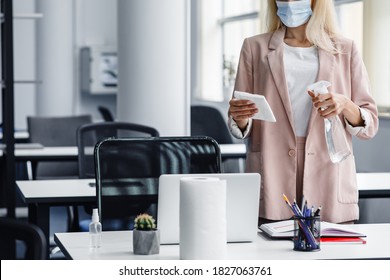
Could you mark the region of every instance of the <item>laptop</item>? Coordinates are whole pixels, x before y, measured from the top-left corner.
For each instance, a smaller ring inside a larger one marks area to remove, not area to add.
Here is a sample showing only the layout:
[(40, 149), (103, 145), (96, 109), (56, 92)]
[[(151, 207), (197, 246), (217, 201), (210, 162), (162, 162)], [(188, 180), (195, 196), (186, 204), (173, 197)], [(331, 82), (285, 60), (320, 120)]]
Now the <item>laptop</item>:
[(226, 180), (227, 188), (227, 199), (226, 203), (227, 211), (227, 242), (250, 242), (254, 241), (257, 235), (258, 221), (258, 214), (260, 194), (260, 175), (257, 173), (215, 173), (211, 174), (165, 174), (160, 176), (159, 181), (159, 187), (157, 221), (157, 226), (160, 231), (160, 244), (179, 244), (180, 235), (179, 222), (180, 194), (180, 179), (184, 177), (216, 177), (222, 180)]

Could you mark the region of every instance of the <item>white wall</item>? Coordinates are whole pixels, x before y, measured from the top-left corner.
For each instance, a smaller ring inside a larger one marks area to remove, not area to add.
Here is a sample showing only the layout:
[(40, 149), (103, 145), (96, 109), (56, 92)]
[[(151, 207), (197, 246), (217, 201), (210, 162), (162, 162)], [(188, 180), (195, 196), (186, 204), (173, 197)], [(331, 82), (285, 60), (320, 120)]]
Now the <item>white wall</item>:
[[(74, 49), (76, 60), (78, 60), (80, 52), (80, 48), (107, 45), (112, 45), (117, 46), (117, 1), (97, 0), (75, 0), (75, 45)], [(81, 92), (79, 87), (80, 69), (78, 64), (74, 72), (76, 81), (75, 86), (75, 90), (77, 93), (75, 103), (75, 113), (79, 114), (87, 112), (92, 114), (96, 120), (101, 118), (101, 117), (97, 110), (98, 105), (103, 105), (107, 107), (116, 115), (116, 94), (105, 94), (95, 95)]]
[[(79, 81), (79, 66), (78, 59), (80, 47), (105, 44), (117, 45), (117, 1), (95, 0), (13, 0), (14, 15), (40, 12), (42, 6), (47, 8), (48, 4), (55, 8), (61, 7), (62, 4), (74, 6), (67, 19), (63, 18), (64, 11), (57, 18), (58, 22), (55, 24), (64, 25), (73, 32), (65, 41), (63, 31), (59, 30), (55, 36), (51, 38), (54, 42), (64, 40), (62, 44), (70, 44), (71, 52), (70, 59), (66, 59), (63, 63), (71, 63), (73, 66), (65, 66), (46, 59), (51, 56), (43, 46), (42, 37), (36, 38), (40, 36), (37, 30), (44, 21), (52, 20), (53, 13), (43, 14), (43, 19), (14, 19), (14, 80), (32, 81), (41, 80), (43, 84), (24, 84), (15, 83), (15, 129), (27, 129), (26, 120), (27, 116), (43, 114), (48, 115), (82, 114), (89, 113), (97, 120), (102, 119), (96, 107), (102, 105), (107, 106), (116, 116), (116, 95), (93, 95), (80, 92)], [(53, 94), (48, 93), (52, 90), (44, 90), (49, 85), (43, 81), (42, 75), (48, 77), (49, 82), (55, 83), (57, 91)], [(48, 64), (45, 68), (46, 74), (42, 74), (43, 69), (38, 69), (42, 63), (37, 60), (37, 54), (45, 57)], [(67, 78), (72, 80), (71, 84), (64, 82), (62, 69), (70, 67), (73, 69)], [(57, 63), (65, 54), (60, 52), (55, 54)], [(48, 74), (55, 74), (56, 83)], [(66, 100), (61, 101), (61, 95), (67, 96)], [(0, 120), (2, 118), (0, 97)], [(45, 29), (51, 28), (50, 24)], [(47, 92), (41, 95), (42, 91)], [(64, 92), (59, 95), (59, 91)]]

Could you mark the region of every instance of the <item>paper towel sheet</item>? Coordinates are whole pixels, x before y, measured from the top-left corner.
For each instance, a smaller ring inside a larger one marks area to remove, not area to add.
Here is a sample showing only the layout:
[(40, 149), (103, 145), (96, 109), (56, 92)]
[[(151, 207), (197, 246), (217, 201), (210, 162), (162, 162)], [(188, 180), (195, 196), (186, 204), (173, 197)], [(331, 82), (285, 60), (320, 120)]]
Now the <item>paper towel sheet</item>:
[(180, 259), (187, 260), (226, 259), (227, 243), (226, 208), (226, 181), (218, 178), (196, 177), (187, 177), (180, 180)]
[(266, 99), (263, 95), (247, 93), (248, 92), (234, 91), (234, 97), (238, 99), (245, 99), (254, 102), (259, 111), (251, 118), (255, 119), (273, 122), (276, 122), (276, 119)]

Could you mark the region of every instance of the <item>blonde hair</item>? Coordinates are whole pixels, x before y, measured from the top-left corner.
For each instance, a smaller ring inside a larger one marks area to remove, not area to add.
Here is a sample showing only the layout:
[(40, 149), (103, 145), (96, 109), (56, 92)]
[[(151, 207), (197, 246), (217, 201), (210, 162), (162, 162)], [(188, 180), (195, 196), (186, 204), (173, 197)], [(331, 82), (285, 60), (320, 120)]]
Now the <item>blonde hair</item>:
[[(338, 36), (338, 30), (336, 22), (334, 5), (333, 0), (312, 0), (312, 7), (313, 13), (306, 26), (306, 36), (309, 42), (326, 51), (333, 53), (339, 53), (340, 51), (335, 44), (333, 39)], [(277, 15), (277, 6), (275, 0), (268, 0), (267, 26), (269, 32), (274, 31), (284, 26), (283, 24)]]

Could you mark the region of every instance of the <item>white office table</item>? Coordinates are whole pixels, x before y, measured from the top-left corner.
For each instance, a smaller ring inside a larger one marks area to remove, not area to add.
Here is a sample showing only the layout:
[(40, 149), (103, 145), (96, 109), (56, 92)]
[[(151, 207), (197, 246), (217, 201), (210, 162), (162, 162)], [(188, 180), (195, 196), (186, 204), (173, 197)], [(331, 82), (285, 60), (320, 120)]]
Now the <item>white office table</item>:
[[(39, 226), (45, 234), (47, 242), (49, 242), (50, 224), (50, 207), (63, 205), (67, 206), (72, 205), (97, 205), (95, 179), (64, 179), (62, 180), (48, 180), (16, 181), (17, 189), (25, 203), (28, 204), (28, 218), (30, 222)], [(145, 193), (139, 193), (139, 195), (143, 194), (152, 197), (157, 197), (157, 189), (144, 188)]]
[[(78, 158), (78, 148), (75, 146), (71, 146), (69, 147), (53, 147), (31, 148), (21, 148), (15, 147), (15, 159), (19, 161), (40, 161), (49, 160), (47, 161), (56, 160), (61, 160), (59, 161), (68, 160), (72, 160), (76, 161)], [(4, 152), (1, 148), (0, 151), (0, 156), (2, 156)]]
[(30, 181), (28, 180), (16, 181), (18, 189), (26, 203), (65, 203), (69, 201), (73, 203), (90, 201), (95, 198), (96, 192), (94, 185), (96, 179), (64, 179), (62, 180), (34, 180)]
[[(41, 227), (48, 239), (49, 237), (49, 210), (51, 206), (64, 205), (83, 205), (96, 203), (96, 189), (89, 184), (94, 182), (94, 179), (68, 179), (64, 180), (45, 180), (23, 181), (17, 181), (17, 189), (21, 195), (24, 202), (28, 203), (29, 213), (29, 221)], [(359, 197), (365, 197), (390, 197), (390, 173), (358, 173), (358, 179)]]
[(390, 197), (390, 173), (357, 173), (357, 182), (360, 195), (361, 198), (386, 197)]
[(92, 184), (96, 181), (93, 179), (69, 179), (67, 180), (45, 180), (23, 181), (16, 181), (17, 189), (23, 200), (28, 206), (28, 216), (29, 222), (35, 224), (41, 228), (45, 235), (47, 242), (49, 242), (50, 232), (50, 206), (71, 205), (87, 205), (96, 203), (96, 188)]
[[(255, 242), (249, 243), (229, 243), (227, 246), (228, 259), (240, 259), (255, 260), (259, 259), (276, 260), (283, 260), (292, 259), (296, 260), (317, 259), (390, 259), (390, 244), (389, 240), (390, 232), (390, 224), (361, 224), (359, 225), (347, 225), (358, 232), (362, 232), (367, 235), (366, 244), (343, 244), (339, 245), (331, 244), (321, 244), (321, 250), (316, 252), (299, 252), (293, 250), (293, 242), (288, 240), (271, 240), (259, 232), (258, 236)], [(55, 233), (54, 240), (68, 259), (80, 260), (84, 260), (88, 259), (93, 260), (120, 260), (124, 259), (129, 260), (175, 260), (179, 259), (179, 245), (160, 245), (160, 254), (143, 256), (133, 254), (132, 249), (132, 231), (108, 231), (102, 233), (102, 244), (100, 248), (96, 249), (89, 248), (89, 233)]]
[[(53, 147), (46, 147), (36, 148), (38, 147), (28, 148), (24, 147), (19, 149), (18, 146), (15, 146), (15, 160), (19, 162), (23, 162), (30, 161), (32, 165), (32, 177), (34, 177), (36, 173), (36, 166), (39, 161), (70, 161), (77, 162), (78, 158), (78, 148), (75, 146)], [(221, 152), (221, 156), (222, 160), (229, 159), (246, 158), (246, 148), (245, 144), (223, 144), (219, 145)], [(0, 157), (2, 157), (4, 153), (4, 149), (0, 149)], [(94, 150), (92, 146), (88, 151), (92, 154)]]
[[(24, 147), (19, 149), (16, 145), (14, 153), (15, 153), (15, 160), (19, 162), (25, 162), (30, 161), (32, 169), (32, 179), (36, 173), (37, 163), (41, 161), (70, 161), (77, 162), (78, 158), (78, 149), (76, 146), (52, 147), (46, 147), (36, 148), (38, 147), (28, 148)], [(225, 144), (219, 145), (221, 152), (221, 156), (222, 160), (229, 159), (246, 158), (246, 148), (245, 144)], [(2, 157), (4, 153), (3, 149), (0, 149), (0, 157)], [(93, 146), (88, 150), (92, 155), (93, 151)]]
[[(29, 135), (28, 131), (16, 131), (15, 130), (14, 135), (15, 140), (18, 140), (25, 141), (29, 139)], [(3, 131), (0, 131), (0, 139), (3, 139)]]
[[(25, 148), (21, 149), (15, 148), (15, 156), (16, 160), (21, 161), (41, 161), (48, 160), (46, 161), (58, 160), (62, 161), (67, 160), (72, 160), (76, 161), (78, 158), (78, 148), (75, 146), (70, 146), (68, 147), (53, 147), (31, 148), (32, 149)], [(246, 158), (246, 148), (245, 144), (221, 144), (219, 146), (221, 151), (221, 155), (222, 159), (229, 158)], [(2, 157), (4, 152), (0, 148), (0, 157)]]

